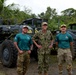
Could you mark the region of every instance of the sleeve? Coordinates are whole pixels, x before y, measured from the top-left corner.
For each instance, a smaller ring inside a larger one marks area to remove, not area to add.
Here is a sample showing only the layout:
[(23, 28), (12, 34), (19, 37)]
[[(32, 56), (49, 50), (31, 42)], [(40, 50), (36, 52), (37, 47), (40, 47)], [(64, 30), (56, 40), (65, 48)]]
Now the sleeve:
[(70, 34), (69, 37), (69, 42), (73, 42), (73, 38)]
[(14, 39), (14, 42), (18, 42), (18, 35), (16, 35)]
[(32, 38), (30, 38), (30, 45), (34, 44), (33, 43)]
[(58, 42), (58, 35), (56, 35), (55, 42)]
[(51, 37), (50, 38), (52, 41), (54, 38), (51, 32), (50, 33)]
[(38, 41), (39, 37), (38, 38), (38, 33), (37, 33), (33, 35), (32, 40)]

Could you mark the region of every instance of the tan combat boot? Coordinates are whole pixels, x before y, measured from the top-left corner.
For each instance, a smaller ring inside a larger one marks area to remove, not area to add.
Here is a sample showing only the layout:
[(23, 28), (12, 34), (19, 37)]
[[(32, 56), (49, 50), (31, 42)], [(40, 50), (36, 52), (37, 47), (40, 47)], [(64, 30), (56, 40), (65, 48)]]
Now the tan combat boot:
[(48, 73), (46, 72), (44, 72), (44, 75), (48, 75)]
[(72, 75), (72, 65), (67, 65), (67, 67), (68, 75)]
[(42, 73), (37, 74), (40, 75), (42, 75)]
[(63, 69), (62, 65), (58, 65), (59, 69), (59, 75), (62, 75)]

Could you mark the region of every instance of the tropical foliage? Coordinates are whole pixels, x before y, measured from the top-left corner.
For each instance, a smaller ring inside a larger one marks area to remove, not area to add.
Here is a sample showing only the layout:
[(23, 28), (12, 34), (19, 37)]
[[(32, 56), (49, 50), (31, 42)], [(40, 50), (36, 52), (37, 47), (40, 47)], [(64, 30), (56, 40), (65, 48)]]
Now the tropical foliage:
[(30, 18), (38, 18), (47, 19), (48, 20), (49, 28), (50, 29), (54, 30), (59, 28), (59, 25), (63, 24), (64, 22), (67, 26), (71, 23), (76, 23), (76, 9), (72, 8), (64, 9), (66, 10), (61, 11), (61, 13), (59, 16), (58, 13), (57, 13), (55, 8), (47, 7), (46, 11), (45, 12), (41, 12), (41, 13), (37, 15), (34, 13), (32, 13), (30, 9), (27, 9), (26, 6), (22, 12), (19, 7), (21, 6), (18, 5), (13, 3), (7, 6), (5, 4), (6, 0), (0, 0), (0, 24), (9, 24), (9, 25), (13, 24), (14, 25), (18, 23), (18, 24), (22, 22), (22, 21), (27, 19)]

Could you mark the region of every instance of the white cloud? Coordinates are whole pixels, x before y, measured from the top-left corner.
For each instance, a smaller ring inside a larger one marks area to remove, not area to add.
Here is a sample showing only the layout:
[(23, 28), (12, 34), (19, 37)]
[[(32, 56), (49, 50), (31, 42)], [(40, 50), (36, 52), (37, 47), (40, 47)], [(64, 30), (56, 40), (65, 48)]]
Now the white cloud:
[(7, 0), (6, 4), (10, 4), (14, 2), (15, 4), (19, 4), (20, 6), (20, 8), (24, 6), (32, 10), (33, 13), (38, 14), (42, 12), (45, 12), (47, 7), (50, 6), (51, 8), (55, 8), (59, 14), (62, 10), (64, 10), (68, 8), (72, 8), (76, 9), (76, 1), (74, 0)]

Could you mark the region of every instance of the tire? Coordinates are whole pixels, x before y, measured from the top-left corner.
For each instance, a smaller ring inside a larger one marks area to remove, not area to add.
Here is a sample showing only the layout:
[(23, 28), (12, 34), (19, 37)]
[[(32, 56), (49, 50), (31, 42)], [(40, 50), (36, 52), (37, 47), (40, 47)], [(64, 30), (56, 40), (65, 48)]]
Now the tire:
[(1, 48), (0, 52), (2, 64), (7, 67), (15, 67), (16, 66), (17, 58), (17, 51), (12, 41), (8, 40), (6, 40), (1, 44)]
[(73, 46), (71, 49), (72, 55), (72, 59), (75, 60), (76, 56), (76, 39), (75, 41), (74, 39)]

